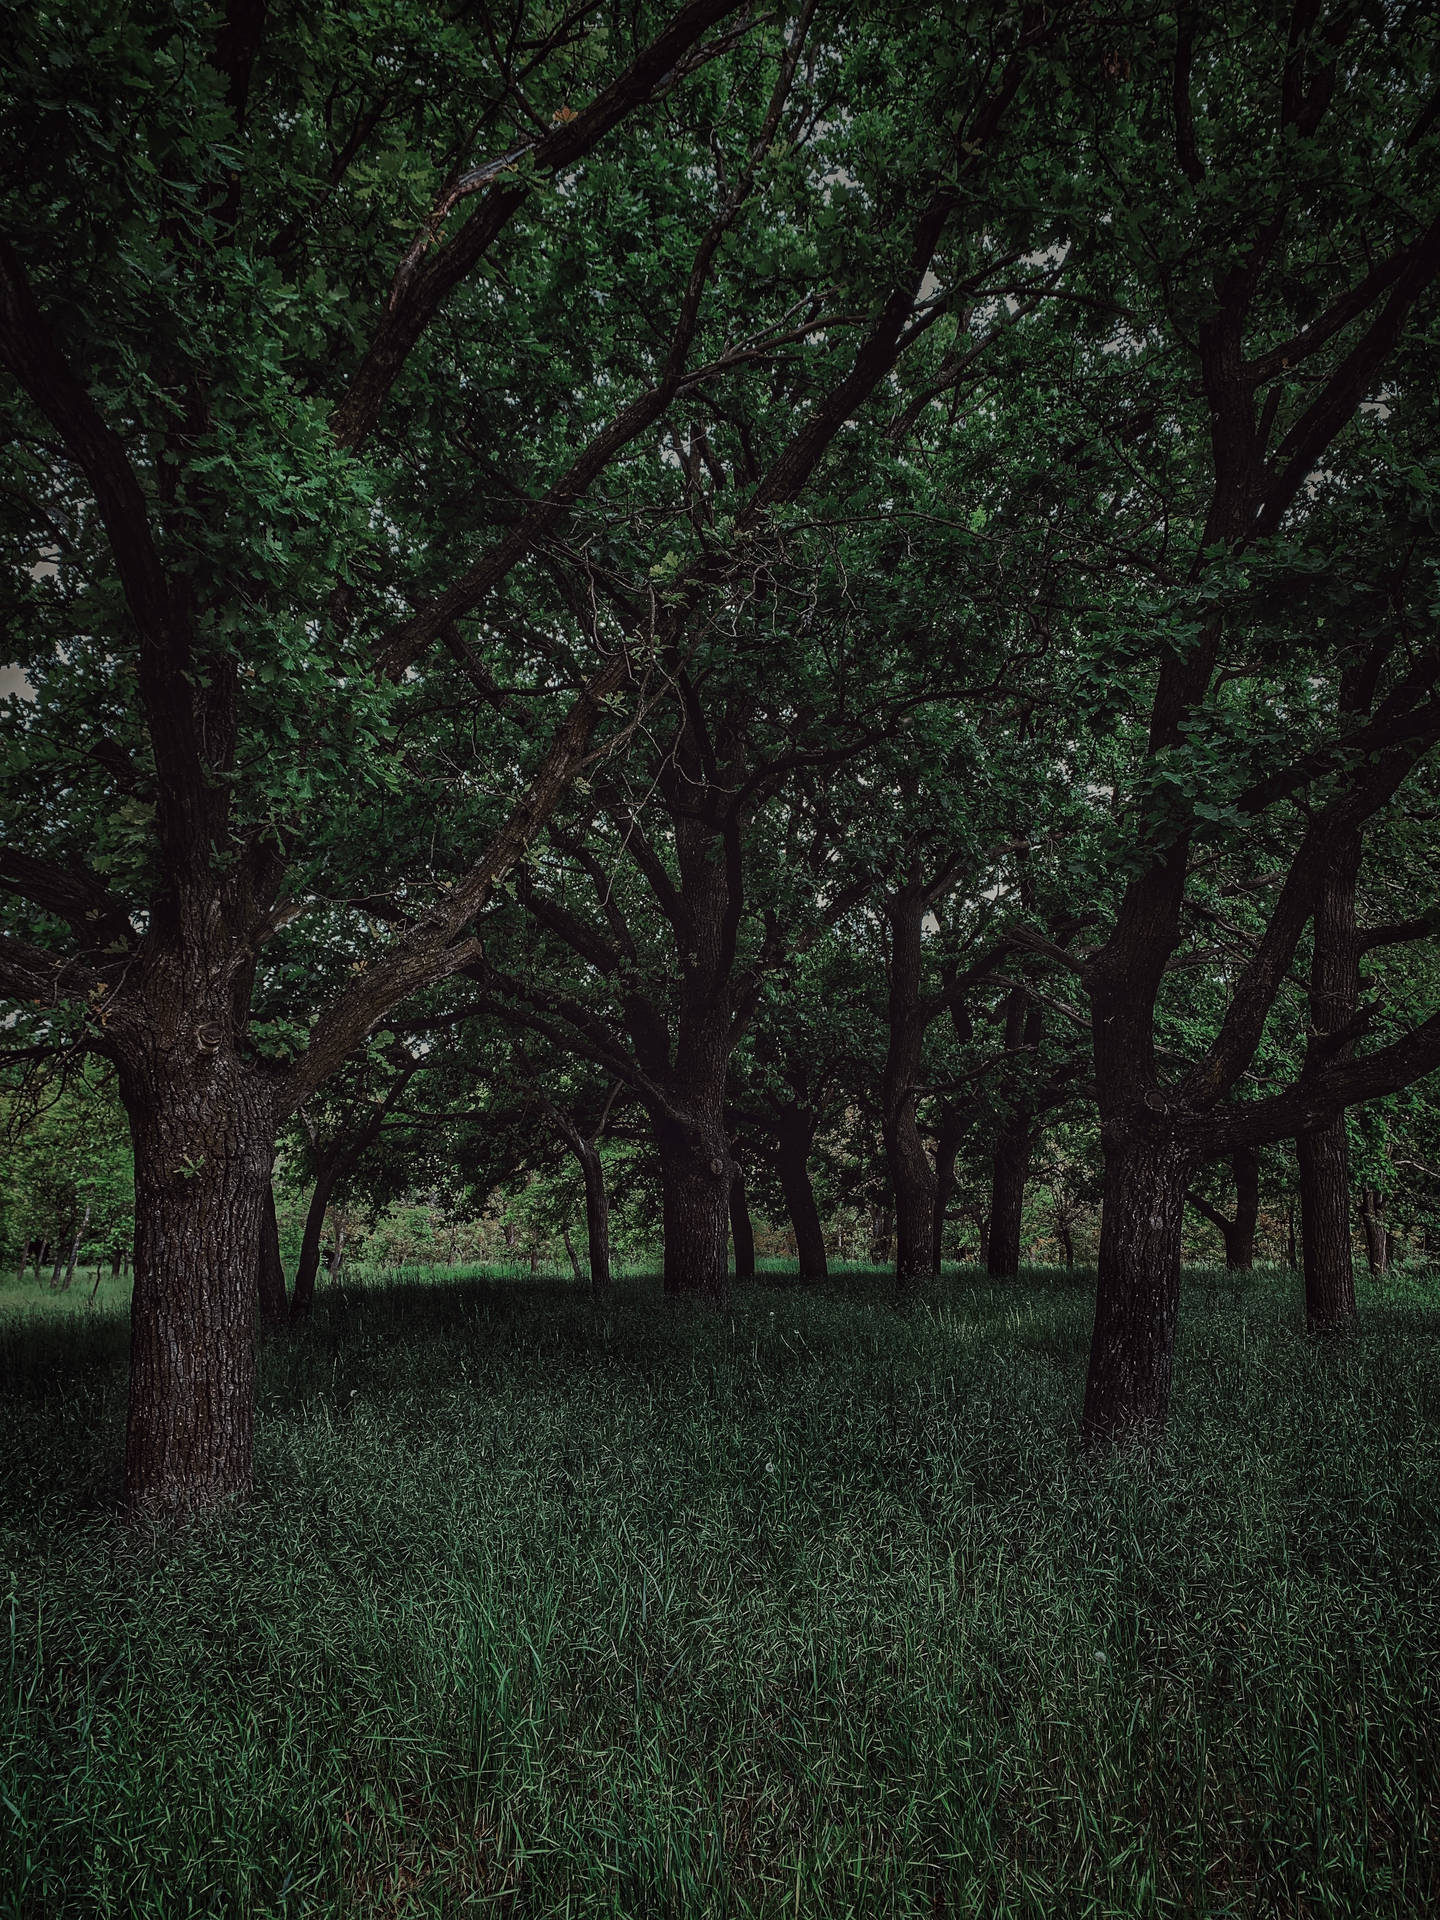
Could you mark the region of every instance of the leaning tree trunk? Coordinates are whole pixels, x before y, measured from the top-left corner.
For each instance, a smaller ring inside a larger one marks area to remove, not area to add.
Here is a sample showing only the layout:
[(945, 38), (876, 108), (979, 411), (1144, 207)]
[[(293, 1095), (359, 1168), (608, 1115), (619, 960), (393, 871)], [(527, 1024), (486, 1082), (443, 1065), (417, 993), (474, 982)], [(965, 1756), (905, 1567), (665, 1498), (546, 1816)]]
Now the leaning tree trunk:
[(743, 1177), (737, 1162), (734, 1167), (729, 1203), (730, 1229), (733, 1254), (734, 1273), (736, 1280), (754, 1280), (756, 1272), (756, 1259), (753, 1229)]
[(1096, 1309), (1082, 1423), (1083, 1436), (1092, 1443), (1151, 1437), (1162, 1433), (1168, 1416), (1179, 1291), (1181, 1231), (1192, 1162), (1169, 1136), (1127, 1137), (1107, 1127), (1102, 1132), (1105, 1166)]
[(338, 1166), (321, 1161), (307, 1213), (290, 1307), (291, 1322), (297, 1324), (309, 1318), (313, 1308), (315, 1285), (321, 1256), (324, 1222), (339, 1171)]
[(606, 1294), (612, 1283), (611, 1269), (608, 1196), (602, 1160), (595, 1141), (577, 1134), (576, 1156), (581, 1168), (584, 1183), (590, 1283), (593, 1293)]
[(285, 1276), (280, 1252), (278, 1228), (272, 1181), (267, 1187), (262, 1217), (258, 1266), (258, 1298), (262, 1323), (268, 1328), (279, 1328), (287, 1323), (289, 1309)]
[(796, 1107), (781, 1115), (778, 1123), (776, 1169), (796, 1243), (798, 1277), (803, 1280), (824, 1279), (828, 1276), (827, 1248), (807, 1162), (815, 1130), (815, 1119)]
[[(212, 1031), (200, 1026), (197, 1051), (188, 1061), (121, 1053), (118, 1085), (129, 1118), (134, 1150), (136, 1213), (126, 1474), (127, 1503), (141, 1513), (194, 1513), (247, 1494), (252, 1478), (255, 1352), (255, 1294), (262, 1222), (274, 1151), (274, 1111), (267, 1087), (222, 1045), (207, 1046)], [(189, 1022), (167, 1035), (176, 1053), (186, 1044)]]
[(1343, 1114), (1324, 1127), (1296, 1139), (1301, 1209), (1301, 1233), (1306, 1319), (1309, 1331), (1319, 1334), (1342, 1330), (1353, 1322), (1356, 1311), (1349, 1208), (1348, 1143)]
[(87, 1204), (71, 1242), (65, 1279), (60, 1291), (68, 1291), (73, 1282), (83, 1237), (90, 1219), (91, 1207)]
[(997, 1139), (992, 1158), (992, 1188), (989, 1221), (987, 1270), (991, 1277), (1012, 1278), (1019, 1274), (1024, 1199), (1032, 1147), (1030, 1114), (1020, 1111), (1008, 1117)]

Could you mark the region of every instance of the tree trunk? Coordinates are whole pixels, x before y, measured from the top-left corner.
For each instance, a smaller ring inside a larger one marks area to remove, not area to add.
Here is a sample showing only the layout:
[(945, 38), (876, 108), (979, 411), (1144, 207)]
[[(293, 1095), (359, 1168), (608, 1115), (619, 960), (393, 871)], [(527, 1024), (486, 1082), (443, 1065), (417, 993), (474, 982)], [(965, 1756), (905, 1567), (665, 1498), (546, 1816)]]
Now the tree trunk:
[(1250, 1271), (1253, 1267), (1259, 1208), (1259, 1151), (1254, 1148), (1240, 1148), (1232, 1155), (1232, 1166), (1236, 1187), (1236, 1212), (1234, 1221), (1223, 1229), (1227, 1268), (1234, 1271)]
[(934, 1212), (932, 1235), (932, 1271), (938, 1276), (942, 1270), (945, 1233), (950, 1205), (956, 1185), (956, 1164), (959, 1150), (969, 1125), (970, 1115), (966, 1108), (947, 1107), (943, 1113), (936, 1147), (935, 1170)]
[(886, 1145), (895, 1203), (896, 1279), (902, 1290), (934, 1271), (935, 1176), (912, 1110), (906, 1110), (886, 1132)]
[[(1306, 1316), (1309, 1331), (1320, 1334), (1342, 1331), (1353, 1323), (1356, 1313), (1350, 1231), (1348, 1141), (1343, 1113), (1326, 1126), (1298, 1139)], [(1349, 1042), (1336, 1047), (1331, 1036), (1345, 1031), (1358, 1002), (1360, 945), (1355, 900), (1363, 840), (1357, 829), (1343, 838), (1329, 863), (1316, 904), (1310, 988), (1310, 1032), (1306, 1048), (1307, 1064), (1348, 1057), (1354, 1050)]]
[(277, 1219), (272, 1182), (267, 1189), (262, 1217), (258, 1265), (258, 1297), (262, 1325), (272, 1329), (286, 1325), (289, 1311), (285, 1276), (280, 1251)]
[(1373, 1186), (1367, 1185), (1361, 1191), (1361, 1219), (1365, 1237), (1368, 1268), (1373, 1279), (1383, 1277), (1389, 1265), (1389, 1234), (1383, 1223), (1384, 1196)]
[(1105, 1166), (1096, 1309), (1082, 1424), (1083, 1437), (1093, 1444), (1162, 1434), (1168, 1414), (1179, 1287), (1181, 1231), (1192, 1166), (1187, 1155), (1170, 1138), (1106, 1138), (1102, 1132)]
[(662, 1182), (663, 1283), (666, 1294), (696, 1296), (716, 1303), (728, 1297), (729, 1275), (728, 1250), (730, 1200), (733, 1172), (728, 1143), (717, 1113), (708, 1127), (698, 1121), (682, 1128), (667, 1114), (655, 1120)]
[(1325, 1127), (1297, 1139), (1306, 1320), (1311, 1333), (1341, 1331), (1352, 1323), (1356, 1313), (1349, 1205), (1348, 1142), (1343, 1114)]
[(581, 1265), (571, 1237), (568, 1225), (561, 1225), (561, 1238), (572, 1269), (572, 1275), (577, 1284), (581, 1281), (582, 1277)]
[(347, 1232), (344, 1217), (337, 1214), (335, 1222), (334, 1234), (329, 1261), (327, 1267), (327, 1280), (331, 1283), (336, 1282), (343, 1260)]
[(291, 1324), (298, 1324), (309, 1317), (313, 1308), (315, 1285), (321, 1254), (325, 1218), (337, 1175), (336, 1167), (322, 1161), (318, 1172), (306, 1218), (290, 1307)]
[(776, 1169), (796, 1242), (798, 1277), (803, 1280), (828, 1278), (827, 1250), (810, 1175), (808, 1161), (816, 1124), (814, 1117), (795, 1106), (781, 1115), (778, 1123)]
[(734, 1166), (729, 1201), (730, 1230), (733, 1253), (734, 1276), (738, 1280), (754, 1280), (756, 1272), (756, 1259), (753, 1229), (743, 1177), (738, 1162)]
[(886, 909), (890, 935), (889, 1034), (882, 1086), (882, 1132), (895, 1204), (896, 1226), (896, 1280), (902, 1291), (934, 1269), (935, 1174), (916, 1121), (916, 1100), (927, 1017), (921, 1001), (923, 923), (927, 905), (925, 891), (916, 880), (891, 897)]
[(212, 1508), (248, 1493), (252, 1478), (255, 1348), (255, 1291), (261, 1227), (274, 1152), (272, 1106), (264, 1083), (217, 1049), (200, 1055), (183, 1075), (164, 1057), (139, 1068), (122, 1055), (118, 1082), (131, 1127), (135, 1159), (136, 1220), (126, 1475), (127, 1503), (138, 1512), (181, 1514)]
[(590, 1281), (592, 1291), (598, 1295), (607, 1292), (611, 1285), (610, 1245), (608, 1197), (601, 1158), (595, 1141), (582, 1138), (576, 1150), (584, 1178)]
[(81, 1221), (77, 1227), (71, 1243), (65, 1277), (61, 1291), (68, 1291), (73, 1282), (80, 1249), (84, 1233), (90, 1219), (91, 1209), (88, 1203), (84, 1210)]
[(894, 1230), (892, 1209), (886, 1206), (874, 1206), (871, 1210), (870, 1241), (869, 1249), (872, 1262), (877, 1267), (887, 1264), (891, 1258)]
[(992, 1195), (989, 1222), (987, 1270), (991, 1277), (1014, 1278), (1019, 1271), (1024, 1197), (1031, 1155), (1031, 1117), (1027, 1112), (1012, 1113), (998, 1136), (992, 1159)]

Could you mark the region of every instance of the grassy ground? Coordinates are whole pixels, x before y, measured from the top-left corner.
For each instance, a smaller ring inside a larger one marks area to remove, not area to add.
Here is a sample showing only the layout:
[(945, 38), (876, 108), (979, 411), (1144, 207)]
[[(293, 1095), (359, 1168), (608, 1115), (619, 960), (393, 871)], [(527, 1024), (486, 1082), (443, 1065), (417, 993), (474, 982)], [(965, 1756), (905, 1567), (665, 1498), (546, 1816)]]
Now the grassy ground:
[(263, 1354), (257, 1500), (245, 1511), (168, 1541), (125, 1528), (112, 1512), (124, 1387), (124, 1321), (98, 1308), (62, 1321), (0, 1311), (0, 1541), (8, 1689), (0, 1730), (0, 1914), (690, 1916), (1420, 1915), (1440, 1903), (1440, 1322), (1415, 1288), (1405, 1305), (1369, 1304), (1359, 1339), (1326, 1353), (1297, 1338), (1291, 1277), (1188, 1282), (1172, 1443), (1160, 1461), (1087, 1465), (1071, 1446), (1089, 1323), (1085, 1288), (1050, 1276), (997, 1288), (959, 1275), (901, 1314), (880, 1277), (847, 1276), (817, 1295), (762, 1281), (721, 1317), (666, 1307), (653, 1283), (627, 1282), (602, 1312), (566, 1284), (521, 1281), (351, 1287), (325, 1297), (315, 1326)]

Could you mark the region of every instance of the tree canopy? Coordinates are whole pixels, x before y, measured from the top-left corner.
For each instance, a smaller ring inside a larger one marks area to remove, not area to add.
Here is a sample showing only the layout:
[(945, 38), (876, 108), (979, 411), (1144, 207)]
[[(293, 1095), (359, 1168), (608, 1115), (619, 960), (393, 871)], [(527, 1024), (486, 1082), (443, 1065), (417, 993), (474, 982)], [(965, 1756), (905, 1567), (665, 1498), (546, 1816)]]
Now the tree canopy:
[[(1431, 1179), (1425, 1078), (1440, 1061), (1433, 887), (1440, 130), (1430, 10), (1417, 4), (1094, 10), (1080, 5), (649, 5), (69, 5), (12, 7), (0, 117), (3, 606), (13, 685), (0, 726), (0, 980), (16, 1112), (56, 1075), (124, 1107), (133, 1151), (136, 1295), (127, 1485), (137, 1508), (187, 1510), (244, 1492), (250, 1479), (255, 1296), (303, 1317), (331, 1196), (345, 1190), (483, 1192), (571, 1156), (600, 1266), (604, 1137), (655, 1183), (666, 1288), (716, 1300), (749, 1233), (747, 1185), (787, 1218), (802, 1275), (825, 1270), (824, 1208), (869, 1207), (905, 1288), (938, 1269), (963, 1204), (996, 1272), (1019, 1260), (1027, 1181), (1045, 1166), (1064, 1246), (1082, 1193), (1103, 1200), (1086, 1432), (1097, 1443), (1164, 1427), (1186, 1206), (1244, 1248), (1263, 1193), (1299, 1196), (1309, 1325), (1342, 1326), (1352, 1312), (1350, 1200)], [(316, 1184), (294, 1303), (272, 1257), (276, 1145)]]

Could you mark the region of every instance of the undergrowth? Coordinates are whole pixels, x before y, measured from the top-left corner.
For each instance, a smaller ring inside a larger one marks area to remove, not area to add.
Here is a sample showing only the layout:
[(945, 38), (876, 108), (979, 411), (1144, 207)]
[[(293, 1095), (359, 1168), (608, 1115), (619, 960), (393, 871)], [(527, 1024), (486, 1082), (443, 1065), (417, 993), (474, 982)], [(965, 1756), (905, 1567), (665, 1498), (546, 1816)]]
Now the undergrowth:
[(1440, 1774), (1440, 1325), (1417, 1286), (1402, 1307), (1371, 1301), (1356, 1339), (1328, 1349), (1300, 1337), (1291, 1276), (1189, 1276), (1170, 1441), (1160, 1456), (1089, 1462), (1073, 1446), (1090, 1320), (1084, 1281), (1040, 1274), (1006, 1286), (950, 1277), (901, 1312), (881, 1276), (846, 1276), (815, 1292), (767, 1275), (720, 1315), (668, 1307), (654, 1282), (628, 1281), (598, 1310), (573, 1286), (540, 1280), (336, 1288), (308, 1330), (262, 1352), (257, 1497), (247, 1509), (168, 1538), (135, 1530), (115, 1515), (126, 1353), (121, 1315), (1, 1319), (6, 1702), (0, 1725), (0, 1914), (23, 1915), (750, 1916), (1378, 1916), (1436, 1911)]

